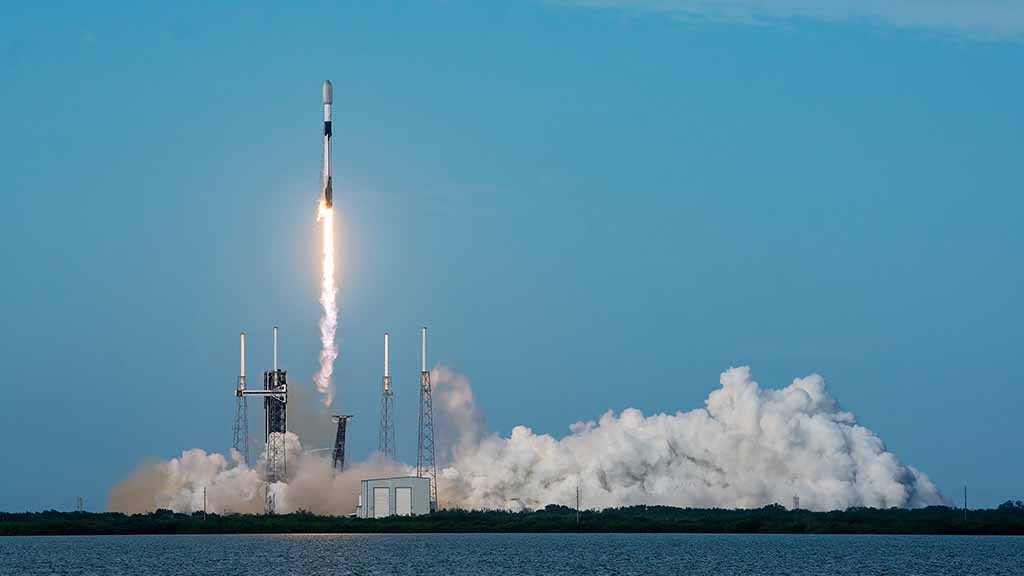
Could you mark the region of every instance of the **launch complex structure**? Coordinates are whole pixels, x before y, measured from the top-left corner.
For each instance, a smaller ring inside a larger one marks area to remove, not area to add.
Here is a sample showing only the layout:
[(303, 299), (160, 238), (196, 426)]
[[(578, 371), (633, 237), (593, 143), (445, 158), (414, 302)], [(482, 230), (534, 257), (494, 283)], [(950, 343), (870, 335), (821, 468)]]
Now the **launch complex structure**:
[[(438, 502), (436, 480), (435, 443), (432, 403), (432, 390), (430, 373), (427, 369), (427, 327), (421, 327), (421, 363), (419, 395), (417, 456), (416, 477), (430, 479), (430, 511), (436, 511)], [(390, 334), (384, 333), (384, 372), (383, 376), (378, 441), (378, 450), (388, 458), (397, 462), (394, 417), (394, 396), (389, 369), (389, 356)]]
[(265, 479), (268, 486), (266, 490), (266, 509), (269, 514), (274, 512), (274, 499), (268, 485), (281, 481), (287, 481), (287, 464), (285, 443), (287, 428), (287, 413), (288, 391), (286, 371), (278, 368), (278, 326), (273, 328), (273, 370), (263, 372), (263, 389), (250, 390), (246, 387), (245, 364), (245, 332), (240, 333), (240, 372), (235, 392), (236, 398), (236, 411), (233, 429), (233, 447), (242, 457), (246, 465), (251, 465), (248, 434), (248, 419), (246, 398), (250, 396), (261, 396), (264, 400), (265, 434), (266, 459), (265, 464)]
[[(288, 474), (285, 441), (287, 430), (288, 388), (286, 372), (278, 367), (278, 326), (273, 329), (274, 353), (273, 369), (263, 372), (263, 389), (248, 389), (246, 383), (245, 356), (246, 332), (240, 333), (240, 369), (235, 390), (236, 406), (233, 430), (233, 448), (248, 467), (253, 465), (248, 430), (247, 398), (251, 396), (262, 397), (264, 402), (265, 489), (265, 512), (271, 515), (276, 509), (270, 484), (288, 481)], [(437, 478), (435, 454), (431, 380), (426, 358), (426, 326), (421, 331), (421, 369), (419, 377), (419, 406), (416, 477), (429, 479), (429, 511), (437, 511)], [(394, 397), (389, 368), (390, 334), (384, 333), (384, 371), (380, 411), (379, 450), (386, 458), (397, 462), (394, 416)], [(332, 466), (336, 473), (345, 470), (347, 425), (353, 414), (337, 414), (330, 417), (338, 424), (332, 453)]]
[[(278, 367), (278, 326), (273, 329), (273, 369), (263, 373), (263, 389), (251, 389), (247, 387), (245, 367), (245, 332), (240, 333), (240, 371), (235, 389), (236, 405), (233, 433), (233, 447), (247, 466), (252, 466), (248, 428), (247, 398), (253, 396), (262, 397), (264, 401), (266, 513), (273, 513), (275, 505), (271, 485), (288, 480), (286, 448), (288, 393), (287, 373)], [(321, 320), (322, 345), (333, 352), (321, 360), (322, 382), (319, 373), (317, 384), (328, 387), (336, 353), (333, 342), (336, 319), (333, 250), (333, 184), (331, 160), (333, 130), (332, 123), (333, 85), (327, 79), (322, 86), (323, 122), (323, 139), (322, 194), (318, 216), (324, 223), (324, 250), (323, 301), (326, 320)], [(426, 361), (426, 326), (421, 331), (421, 360), (416, 478), (429, 478), (429, 511), (437, 510), (437, 495), (431, 383)], [(384, 334), (384, 367), (378, 448), (385, 458), (397, 462), (394, 416), (394, 397), (389, 370), (389, 333)], [(332, 456), (332, 466), (336, 473), (345, 469), (347, 426), (352, 414), (337, 414), (332, 417), (338, 424)]]
[(426, 477), (430, 479), (430, 512), (436, 511), (438, 503), (433, 421), (432, 396), (430, 373), (427, 369), (426, 350), (426, 327), (421, 327), (421, 364), (419, 398), (419, 415), (417, 461), (417, 477)]

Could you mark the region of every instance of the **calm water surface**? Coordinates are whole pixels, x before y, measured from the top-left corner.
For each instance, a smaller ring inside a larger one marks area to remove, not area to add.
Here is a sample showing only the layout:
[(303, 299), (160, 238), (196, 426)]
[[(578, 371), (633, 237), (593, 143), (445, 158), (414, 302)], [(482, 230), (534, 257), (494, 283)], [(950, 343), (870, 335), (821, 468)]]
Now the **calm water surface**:
[(603, 534), (515, 535), (461, 534), (457, 535), (268, 535), (236, 536), (208, 535), (152, 536), (10, 537), (0, 537), (0, 575), (157, 575), (347, 575), (444, 575), (525, 574), (562, 575), (662, 574), (723, 575), (739, 574), (834, 575), (977, 575), (1024, 574), (1024, 537), (834, 536), (784, 535), (659, 535)]

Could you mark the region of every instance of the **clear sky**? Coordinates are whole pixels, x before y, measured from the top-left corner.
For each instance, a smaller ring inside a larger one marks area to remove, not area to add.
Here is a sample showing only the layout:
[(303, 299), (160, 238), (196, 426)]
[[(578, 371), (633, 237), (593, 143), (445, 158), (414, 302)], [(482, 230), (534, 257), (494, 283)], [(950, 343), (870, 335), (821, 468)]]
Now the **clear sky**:
[[(854, 1), (702, 2), (451, 2), (206, 3), (15, 3), (0, 17), (0, 242), (3, 266), (1, 356), (7, 386), (0, 418), (1, 510), (70, 509), (81, 494), (90, 510), (104, 507), (107, 490), (145, 458), (168, 458), (189, 447), (223, 451), (230, 447), (239, 330), (248, 331), (251, 372), (270, 367), (272, 325), (281, 325), (281, 363), (308, 401), (318, 350), (318, 232), (314, 220), (320, 166), (321, 82), (335, 83), (335, 189), (341, 293), (339, 407), (357, 415), (350, 428), (350, 453), (360, 459), (376, 448), (382, 333), (391, 330), (399, 455), (414, 462), (419, 325), (431, 326), (431, 361), (447, 363), (471, 379), (490, 429), (506, 435), (516, 423), (561, 436), (571, 423), (632, 406), (649, 413), (699, 408), (727, 367), (749, 364), (763, 386), (780, 387), (807, 373), (822, 373), (833, 394), (904, 461), (921, 469), (958, 502), (965, 481), (977, 505), (1024, 497), (1021, 421), (1024, 390), (1017, 371), (1022, 343), (1022, 135), (1024, 131), (1024, 6), (1016, 2)], [(311, 447), (330, 445), (326, 435), (302, 438)], [(254, 402), (252, 435), (262, 435)]]

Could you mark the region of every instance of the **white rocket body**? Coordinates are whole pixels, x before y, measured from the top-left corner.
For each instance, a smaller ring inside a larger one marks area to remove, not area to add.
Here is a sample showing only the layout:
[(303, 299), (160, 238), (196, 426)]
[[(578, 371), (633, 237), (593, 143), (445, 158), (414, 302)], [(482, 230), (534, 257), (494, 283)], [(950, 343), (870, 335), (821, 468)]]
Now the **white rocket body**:
[(324, 203), (327, 208), (333, 208), (333, 193), (331, 159), (332, 117), (333, 88), (330, 80), (325, 80), (323, 86), (324, 127), (323, 142), (323, 179), (322, 183)]

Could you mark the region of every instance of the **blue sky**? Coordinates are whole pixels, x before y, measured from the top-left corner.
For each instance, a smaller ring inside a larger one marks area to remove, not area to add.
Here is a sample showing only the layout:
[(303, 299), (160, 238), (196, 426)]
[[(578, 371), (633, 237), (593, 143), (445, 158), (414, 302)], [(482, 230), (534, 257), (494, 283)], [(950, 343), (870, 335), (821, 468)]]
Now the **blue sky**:
[(104, 506), (107, 490), (144, 458), (170, 458), (189, 446), (222, 451), (230, 447), (238, 330), (248, 331), (252, 371), (269, 367), (271, 326), (281, 325), (281, 360), (293, 382), (309, 387), (317, 356), (318, 235), (314, 220), (319, 167), (320, 83), (334, 81), (342, 354), (336, 372), (342, 409), (358, 414), (350, 429), (350, 451), (361, 458), (375, 449), (382, 332), (391, 330), (399, 455), (414, 461), (419, 324), (431, 326), (431, 357), (469, 376), (491, 429), (506, 434), (516, 423), (561, 436), (571, 423), (630, 406), (651, 412), (699, 408), (728, 366), (749, 364), (762, 386), (779, 387), (811, 372), (821, 373), (842, 405), (954, 498), (968, 481), (976, 505), (1024, 497), (1019, 425), (1023, 393), (1016, 371), (1022, 339), (1020, 235), (1024, 8), (1009, 2), (664, 2), (472, 2), (107, 4), (25, 4), (9, 7), (0, 23), (0, 192), (0, 241), (5, 269), (0, 356), (8, 384), (0, 431), (6, 439), (0, 510), (71, 508), (80, 493), (92, 510)]

